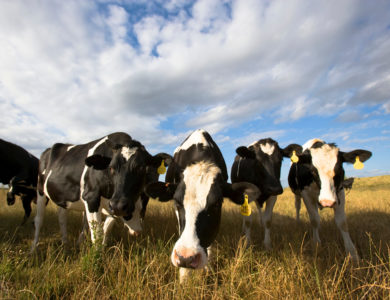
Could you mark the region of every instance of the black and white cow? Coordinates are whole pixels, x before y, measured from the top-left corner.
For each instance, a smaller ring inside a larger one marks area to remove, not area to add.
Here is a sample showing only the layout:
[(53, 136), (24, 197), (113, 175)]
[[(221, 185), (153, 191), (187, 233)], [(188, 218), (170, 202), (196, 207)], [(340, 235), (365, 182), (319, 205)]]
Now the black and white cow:
[[(346, 252), (350, 254), (354, 260), (358, 260), (359, 256), (349, 234), (348, 229), (345, 212), (345, 195), (343, 182), (345, 173), (343, 166), (343, 162), (354, 163), (357, 156), (363, 162), (369, 159), (372, 154), (370, 151), (362, 150), (356, 150), (348, 152), (343, 152), (334, 144), (329, 144), (319, 139), (312, 139), (303, 145), (303, 153), (299, 156), (299, 162), (291, 164), (288, 180), (290, 187), (295, 195), (296, 205), (303, 199), (308, 212), (313, 232), (313, 240), (316, 245), (320, 243), (319, 233), (320, 217), (318, 212), (318, 208), (332, 207), (334, 210), (335, 222), (341, 233), (343, 239)], [(297, 206), (297, 213), (299, 211)]]
[(119, 132), (111, 134), (103, 138), (82, 145), (56, 144), (43, 153), (40, 160), (37, 193), (37, 214), (35, 218), (35, 235), (32, 250), (36, 248), (38, 242), (39, 232), (42, 224), (46, 198), (55, 202), (59, 207), (59, 218), (63, 241), (66, 242), (66, 210), (71, 208), (85, 211), (91, 233), (92, 242), (96, 241), (95, 225), (101, 223), (101, 211), (108, 215), (103, 228), (103, 241), (115, 217), (120, 218), (128, 228), (131, 234), (136, 235), (142, 230), (142, 220), (144, 216), (148, 198), (143, 193), (145, 185), (153, 180), (158, 181), (157, 167), (161, 165), (163, 159), (168, 165), (172, 158), (168, 154), (162, 153), (152, 156), (148, 153), (142, 144), (131, 138), (128, 134)]
[[(259, 216), (264, 228), (264, 239), (263, 244), (266, 249), (271, 249), (270, 229), (271, 225), (273, 208), (275, 204), (278, 195), (283, 194), (283, 189), (280, 180), (280, 176), (282, 161), (284, 157), (291, 157), (294, 150), (299, 154), (302, 150), (302, 146), (295, 144), (291, 144), (284, 148), (280, 148), (278, 143), (274, 140), (270, 138), (267, 138), (256, 141), (247, 147), (243, 146), (236, 148), (237, 155), (232, 166), (231, 173), (231, 179), (233, 183), (245, 181), (254, 184), (259, 188), (261, 195), (257, 198), (255, 202), (259, 212)], [(243, 229), (249, 243), (250, 241), (250, 232), (252, 224), (252, 215), (243, 217)], [(262, 208), (264, 203), (266, 203), (265, 212), (263, 218), (261, 215)]]
[(27, 220), (31, 213), (31, 202), (36, 199), (36, 189), (38, 174), (38, 164), (39, 160), (34, 156), (21, 147), (7, 141), (0, 139), (0, 182), (9, 185), (9, 190), (7, 194), (7, 201), (8, 205), (13, 205), (15, 202), (15, 195), (20, 195), (25, 213), (22, 225)]
[(149, 196), (163, 202), (173, 199), (179, 226), (180, 237), (176, 242), (171, 255), (171, 260), (174, 266), (182, 268), (180, 272), (181, 281), (186, 272), (183, 268), (198, 269), (205, 267), (208, 261), (208, 251), (210, 246), (215, 239), (219, 229), (223, 197), (228, 198), (238, 204), (244, 203), (244, 193), (251, 199), (257, 198), (259, 194), (258, 188), (252, 184), (243, 182), (232, 184), (227, 183), (228, 176), (225, 161), (218, 147), (209, 134), (203, 130), (196, 130), (175, 150), (173, 159), (166, 176), (166, 183), (160, 182), (148, 184), (146, 192)]

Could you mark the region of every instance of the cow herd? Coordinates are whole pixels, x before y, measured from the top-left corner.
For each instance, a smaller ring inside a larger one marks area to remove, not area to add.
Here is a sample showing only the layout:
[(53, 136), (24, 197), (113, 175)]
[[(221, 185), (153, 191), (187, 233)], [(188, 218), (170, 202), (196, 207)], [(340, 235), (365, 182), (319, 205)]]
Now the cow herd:
[[(330, 144), (318, 139), (312, 139), (302, 146), (293, 143), (282, 149), (272, 138), (261, 139), (248, 146), (241, 146), (236, 149), (237, 153), (231, 171), (231, 183), (228, 182), (228, 172), (222, 153), (210, 135), (205, 130), (196, 130), (174, 151), (173, 157), (165, 152), (152, 156), (142, 144), (125, 133), (117, 132), (85, 144), (77, 145), (57, 143), (43, 152), (39, 160), (21, 147), (0, 139), (0, 182), (10, 185), (7, 195), (8, 205), (13, 205), (16, 194), (21, 197), (25, 212), (24, 223), (31, 213), (31, 201), (36, 202), (35, 233), (31, 251), (36, 251), (45, 208), (49, 200), (58, 205), (58, 214), (63, 243), (67, 243), (66, 215), (68, 208), (84, 211), (84, 227), (80, 235), (80, 240), (89, 227), (92, 243), (97, 242), (101, 227), (103, 243), (107, 241), (107, 235), (115, 219), (121, 220), (132, 235), (138, 235), (142, 230), (142, 225), (149, 197), (164, 203), (173, 200), (180, 233), (171, 254), (172, 265), (180, 268), (181, 280), (188, 269), (201, 269), (207, 265), (211, 247), (218, 233), (221, 217), (222, 203), (225, 198), (242, 207), (253, 201), (255, 202), (265, 231), (263, 244), (266, 249), (272, 249), (270, 231), (273, 208), (277, 198), (283, 191), (280, 179), (282, 161), (284, 157), (292, 158), (288, 181), (294, 194), (298, 219), (302, 198), (308, 211), (313, 231), (313, 241), (320, 244), (319, 229), (320, 218), (318, 208), (333, 207), (335, 221), (341, 233), (347, 253), (357, 260), (359, 256), (349, 235), (345, 213), (345, 187), (343, 163), (363, 162), (371, 157), (371, 152), (364, 150), (343, 152), (334, 144)], [(251, 212), (243, 214), (243, 231), (250, 244)], [(158, 181), (159, 173), (168, 166), (165, 182)], [(261, 217), (261, 211), (265, 202), (265, 214)], [(102, 213), (106, 216), (103, 224)]]

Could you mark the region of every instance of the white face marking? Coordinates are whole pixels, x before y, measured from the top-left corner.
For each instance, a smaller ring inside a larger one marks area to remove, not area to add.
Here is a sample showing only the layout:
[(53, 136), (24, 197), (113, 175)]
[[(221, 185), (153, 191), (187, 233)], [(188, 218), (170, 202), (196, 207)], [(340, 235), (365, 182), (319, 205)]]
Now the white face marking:
[(181, 232), (180, 223), (179, 212), (176, 208), (175, 210), (175, 214), (178, 222), (179, 232)]
[(137, 148), (122, 147), (121, 153), (126, 160), (127, 162), (131, 157), (133, 155), (134, 155), (137, 149)]
[(260, 149), (266, 154), (270, 156), (274, 153), (275, 147), (273, 144), (265, 143), (267, 144), (260, 144)]
[(183, 173), (184, 177), (184, 181), (186, 188), (183, 203), (185, 211), (185, 226), (182, 234), (176, 243), (171, 258), (172, 262), (176, 267), (178, 264), (175, 260), (173, 255), (176, 250), (179, 254), (182, 249), (186, 249), (186, 251), (194, 254), (199, 253), (201, 254), (201, 262), (199, 265), (200, 268), (204, 266), (207, 262), (207, 256), (204, 250), (200, 245), (199, 239), (196, 233), (196, 219), (200, 212), (205, 209), (207, 202), (207, 196), (216, 177), (221, 171), (218, 167), (213, 164), (204, 162), (200, 162), (186, 168)]
[(204, 133), (206, 132), (202, 129), (198, 129), (191, 134), (183, 144), (175, 149), (174, 153), (178, 152), (180, 150), (186, 150), (192, 146), (193, 145), (199, 144), (203, 144), (205, 146), (210, 146), (210, 145), (205, 138)]
[(48, 180), (52, 172), (52, 170), (50, 170), (48, 176), (46, 178), (44, 185), (44, 193), (48, 199), (52, 199), (51, 198), (49, 195), (47, 187)]
[(333, 177), (335, 176), (334, 169), (337, 162), (339, 149), (336, 147), (332, 147), (325, 143), (321, 148), (311, 148), (310, 151), (312, 158), (312, 162), (314, 166), (317, 170), (320, 178), (321, 184), (320, 194), (319, 197), (319, 201), (324, 200), (329, 200), (335, 202), (337, 201), (336, 192)]
[[(80, 196), (81, 200), (83, 200), (82, 197), (85, 187), (85, 175), (88, 168), (88, 167), (89, 166), (85, 165), (81, 176), (80, 183)], [(95, 150), (109, 138), (107, 136), (103, 138), (98, 142), (90, 149), (89, 150), (87, 156), (88, 157), (94, 154)], [(87, 212), (88, 214), (88, 209)]]
[(319, 142), (326, 143), (323, 140), (315, 138), (316, 139), (312, 139), (308, 141), (302, 146), (303, 150), (304, 151), (310, 149), (312, 146), (313, 145), (317, 142)]
[(71, 150), (73, 148), (77, 146), (75, 145), (70, 145), (72, 146), (68, 146), (67, 151), (67, 152)]
[(135, 203), (135, 208), (132, 214), (132, 218), (131, 219), (127, 221), (122, 218), (124, 222), (124, 223), (129, 230), (130, 234), (133, 235), (136, 233), (140, 233), (142, 230), (142, 220), (141, 216), (142, 204), (142, 200), (140, 196)]

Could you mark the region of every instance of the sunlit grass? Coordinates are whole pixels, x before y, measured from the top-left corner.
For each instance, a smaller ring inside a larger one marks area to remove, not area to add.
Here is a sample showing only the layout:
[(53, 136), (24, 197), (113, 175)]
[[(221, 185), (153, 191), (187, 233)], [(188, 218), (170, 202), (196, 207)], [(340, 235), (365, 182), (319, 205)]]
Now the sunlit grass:
[[(320, 236), (323, 244), (317, 249), (313, 249), (310, 240), (310, 226), (304, 204), (301, 211), (301, 224), (295, 221), (294, 197), (288, 189), (278, 198), (274, 211), (271, 235), (273, 250), (267, 253), (262, 249), (263, 230), (258, 222), (254, 222), (252, 230), (253, 245), (248, 247), (241, 235), (241, 220), (238, 207), (228, 202), (224, 203), (221, 227), (214, 250), (214, 257), (209, 271), (198, 271), (183, 285), (179, 285), (178, 270), (170, 264), (170, 254), (177, 237), (176, 220), (171, 203), (163, 204), (151, 200), (146, 216), (144, 233), (136, 239), (129, 236), (123, 226), (115, 224), (108, 246), (97, 254), (88, 241), (79, 247), (76, 243), (81, 226), (81, 214), (74, 212), (69, 214), (68, 223), (69, 247), (63, 248), (61, 241), (55, 205), (50, 204), (46, 211), (37, 252), (29, 256), (33, 233), (32, 219), (23, 226), (19, 226), (23, 218), (23, 210), (19, 201), (12, 207), (6, 206), (5, 191), (0, 192), (0, 298), (41, 299), (74, 298), (87, 299), (243, 299), (356, 299), (360, 298), (385, 299), (390, 297), (390, 175), (381, 177), (356, 179), (353, 189), (348, 193), (346, 210), (351, 237), (355, 244), (361, 258), (360, 264), (353, 264), (345, 254), (342, 240), (333, 219), (333, 214), (330, 209), (321, 211), (321, 223)], [(256, 221), (257, 211), (253, 205)]]

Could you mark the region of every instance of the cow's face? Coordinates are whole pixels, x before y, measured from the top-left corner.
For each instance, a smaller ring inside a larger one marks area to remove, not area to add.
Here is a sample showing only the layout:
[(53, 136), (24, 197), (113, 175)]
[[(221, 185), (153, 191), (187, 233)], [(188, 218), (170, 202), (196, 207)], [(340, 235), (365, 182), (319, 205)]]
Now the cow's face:
[(109, 166), (109, 175), (113, 188), (113, 193), (110, 202), (110, 208), (115, 215), (124, 216), (124, 218), (130, 220), (134, 212), (139, 217), (141, 204), (137, 205), (137, 201), (141, 203), (140, 196), (143, 187), (145, 183), (147, 162), (148, 155), (145, 150), (139, 147), (129, 147), (125, 146), (115, 151)]
[(112, 214), (123, 217), (126, 225), (129, 229), (130, 233), (136, 235), (142, 231), (142, 224), (145, 213), (147, 201), (145, 202), (141, 196), (146, 183), (150, 177), (149, 172), (153, 171), (157, 173), (157, 168), (161, 163), (162, 159), (171, 156), (159, 154), (153, 157), (147, 152), (143, 146), (138, 143), (136, 146), (126, 146), (116, 145), (113, 149), (113, 153), (112, 158), (106, 157), (99, 155), (92, 155), (86, 159), (86, 165), (91, 166), (99, 170), (105, 170), (105, 176), (107, 176), (112, 195), (109, 202), (109, 209)]
[(282, 194), (283, 190), (280, 180), (280, 174), (283, 157), (289, 157), (292, 155), (292, 151), (301, 152), (302, 147), (296, 144), (292, 144), (283, 149), (279, 147), (278, 143), (270, 138), (266, 138), (253, 143), (248, 147), (242, 146), (236, 149), (236, 151), (240, 159), (244, 158), (253, 160), (253, 167), (251, 172), (255, 172), (255, 177), (259, 180), (256, 182), (265, 197)]
[(333, 207), (337, 201), (337, 194), (343, 187), (343, 183), (345, 172), (343, 168), (343, 162), (354, 163), (357, 156), (359, 157), (362, 162), (370, 158), (371, 152), (364, 150), (356, 150), (349, 152), (343, 152), (334, 144), (328, 144), (320, 140), (314, 140), (312, 144), (305, 151), (301, 157), (303, 163), (310, 163), (313, 177), (319, 189), (318, 202), (323, 207)]
[(12, 206), (15, 202), (15, 195), (17, 195), (21, 197), (22, 203), (25, 213), (25, 214), (22, 225), (27, 220), (31, 213), (31, 202), (35, 200), (36, 200), (36, 191), (34, 187), (30, 185), (27, 185), (25, 181), (20, 181), (13, 179), (12, 181), (11, 179), (9, 186), (10, 188), (7, 194), (7, 204)]
[(182, 223), (184, 220), (184, 228), (181, 228), (182, 232), (180, 238), (175, 244), (171, 257), (173, 265), (179, 267), (202, 268), (207, 262), (207, 249), (215, 238), (219, 229), (221, 210), (223, 199), (221, 170), (217, 166), (204, 163), (199, 163), (187, 167), (183, 173), (183, 179), (175, 192), (174, 197), (179, 214), (181, 213)]
[(174, 247), (171, 256), (171, 260), (174, 266), (194, 269), (203, 268), (207, 263), (207, 249), (215, 239), (219, 228), (223, 198), (226, 197), (238, 204), (242, 204), (244, 200), (244, 193), (249, 196), (250, 201), (256, 199), (259, 195), (259, 191), (257, 187), (248, 183), (239, 183), (232, 185), (225, 182), (222, 177), (220, 168), (213, 164), (205, 162), (200, 162), (189, 166), (184, 170), (181, 180), (179, 184), (157, 182), (148, 185), (146, 192), (150, 197), (163, 201), (174, 199), (177, 212), (179, 219), (179, 225), (181, 234)]

